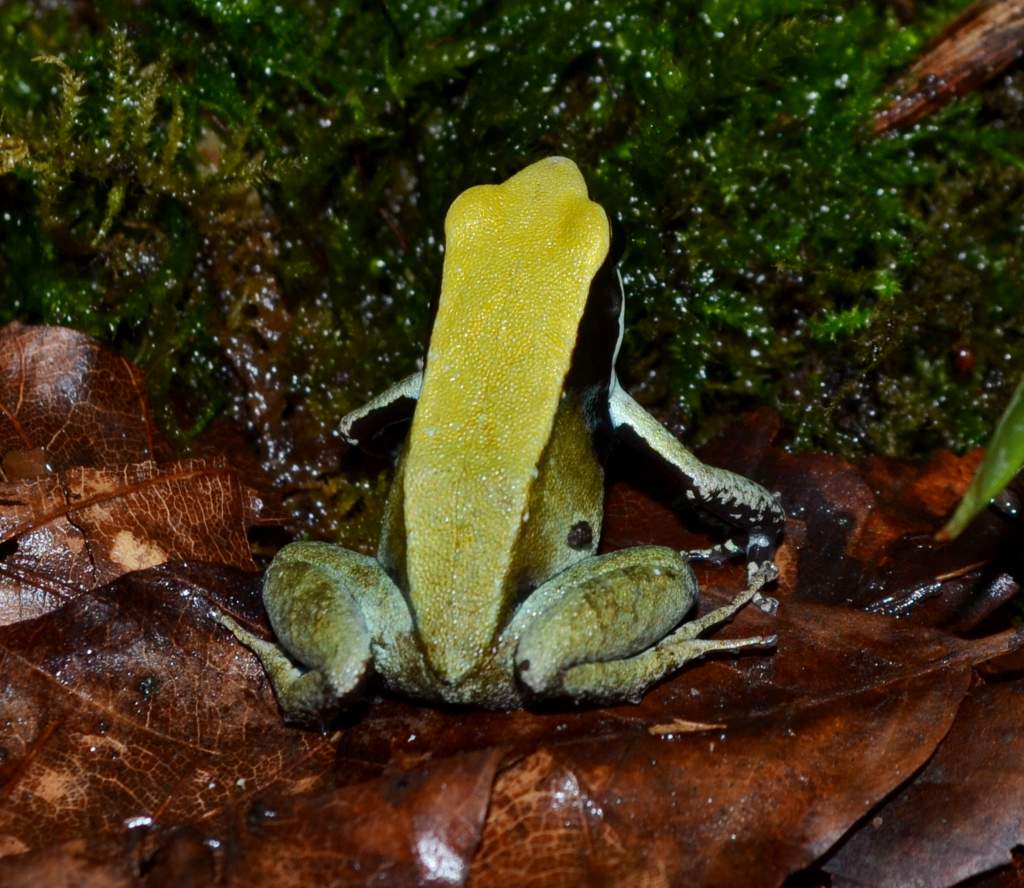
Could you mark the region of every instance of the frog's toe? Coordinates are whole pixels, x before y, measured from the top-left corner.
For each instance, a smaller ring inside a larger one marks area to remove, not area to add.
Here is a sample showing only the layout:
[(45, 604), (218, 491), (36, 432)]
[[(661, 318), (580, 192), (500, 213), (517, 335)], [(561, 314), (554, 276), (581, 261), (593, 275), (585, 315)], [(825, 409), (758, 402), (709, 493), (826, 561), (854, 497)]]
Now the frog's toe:
[(757, 591), (777, 579), (779, 575), (779, 571), (777, 565), (771, 560), (764, 561), (752, 561), (747, 564), (747, 570), (748, 586)]
[(310, 670), (285, 683), (279, 684), (275, 681), (275, 690), (286, 721), (305, 725), (322, 723), (325, 716), (338, 710), (351, 696), (352, 686), (340, 694), (328, 677), (318, 670)]

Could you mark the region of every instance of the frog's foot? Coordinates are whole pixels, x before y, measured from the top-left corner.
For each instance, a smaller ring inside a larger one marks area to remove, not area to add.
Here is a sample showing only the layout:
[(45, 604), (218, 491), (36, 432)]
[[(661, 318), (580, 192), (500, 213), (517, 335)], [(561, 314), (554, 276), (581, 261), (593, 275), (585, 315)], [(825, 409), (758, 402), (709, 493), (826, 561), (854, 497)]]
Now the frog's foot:
[(282, 648), (247, 631), (228, 615), (221, 613), (216, 616), (218, 622), (233, 633), (237, 639), (255, 653), (270, 678), (281, 707), (288, 721), (306, 723), (315, 722), (322, 714), (337, 707), (338, 695), (323, 672), (316, 670), (304, 670), (295, 665)]
[(705, 549), (689, 550), (682, 553), (690, 562), (706, 562), (719, 565), (731, 558), (746, 554), (748, 559), (747, 564), (747, 574), (748, 586), (755, 587), (754, 603), (765, 613), (776, 613), (778, 606), (777, 600), (763, 594), (760, 590), (778, 577), (778, 570), (772, 558), (772, 549), (769, 539), (763, 534), (752, 534), (746, 547), (732, 539)]
[(762, 591), (763, 587), (778, 578), (779, 573), (777, 565), (771, 560), (757, 562), (752, 561), (747, 563), (748, 589), (754, 589), (753, 601), (755, 605), (765, 613), (774, 614), (778, 609), (778, 601), (773, 597), (764, 595)]
[(751, 585), (727, 605), (692, 622), (681, 623), (696, 598), (697, 583), (683, 555), (662, 547), (639, 547), (583, 560), (543, 585), (523, 604), (509, 628), (518, 638), (514, 659), (519, 680), (538, 696), (554, 695), (601, 701), (638, 700), (649, 686), (686, 662), (714, 650), (738, 651), (745, 648), (772, 646), (774, 637), (719, 640), (697, 639), (702, 632), (721, 623), (754, 598), (771, 573), (763, 571)]

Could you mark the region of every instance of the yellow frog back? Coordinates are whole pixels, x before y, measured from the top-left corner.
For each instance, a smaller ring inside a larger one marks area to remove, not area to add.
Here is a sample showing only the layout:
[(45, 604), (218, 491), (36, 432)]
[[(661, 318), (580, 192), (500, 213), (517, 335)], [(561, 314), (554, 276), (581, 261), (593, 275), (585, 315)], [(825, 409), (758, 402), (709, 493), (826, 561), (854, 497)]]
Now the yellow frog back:
[(550, 436), (592, 281), (609, 250), (609, 225), (602, 207), (588, 199), (584, 178), (571, 159), (551, 157), (531, 165), (501, 184), (467, 189), (452, 204), (445, 223), (446, 248), (441, 295), (426, 362), (423, 384), (408, 441), (403, 473), (408, 593), (429, 661), (443, 681), (457, 682), (488, 652), (514, 594), (508, 575), (515, 544), (525, 522), (531, 484)]

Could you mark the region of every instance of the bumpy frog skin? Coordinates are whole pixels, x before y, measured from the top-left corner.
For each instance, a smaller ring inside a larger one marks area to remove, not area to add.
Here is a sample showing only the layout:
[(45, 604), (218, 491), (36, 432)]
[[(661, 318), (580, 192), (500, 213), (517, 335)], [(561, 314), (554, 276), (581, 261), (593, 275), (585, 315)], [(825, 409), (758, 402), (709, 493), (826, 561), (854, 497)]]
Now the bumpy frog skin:
[[(613, 367), (622, 337), (624, 299), (610, 247), (609, 223), (601, 206), (589, 200), (582, 175), (571, 160), (553, 157), (537, 162), (501, 184), (473, 187), (457, 198), (447, 216), (442, 290), (424, 370), (403, 380), (342, 421), (341, 435), (353, 445), (367, 445), (383, 427), (411, 418), (388, 503), (376, 559), (318, 541), (283, 547), (267, 571), (262, 595), (279, 646), (254, 637), (226, 616), (222, 621), (262, 659), (287, 719), (305, 721), (350, 700), (373, 669), (394, 690), (425, 699), (503, 708), (549, 697), (606, 702), (638, 700), (653, 683), (706, 652), (773, 646), (774, 637), (710, 640), (698, 637), (755, 598), (768, 607), (759, 590), (778, 574), (771, 557), (785, 517), (775, 496), (747, 478), (702, 464), (619, 386)], [(737, 537), (714, 549), (688, 553), (648, 545), (597, 556), (603, 509), (605, 457), (612, 446), (626, 447), (670, 472), (690, 501), (736, 528)], [(720, 609), (686, 623), (698, 595), (690, 561), (746, 553), (749, 587)]]

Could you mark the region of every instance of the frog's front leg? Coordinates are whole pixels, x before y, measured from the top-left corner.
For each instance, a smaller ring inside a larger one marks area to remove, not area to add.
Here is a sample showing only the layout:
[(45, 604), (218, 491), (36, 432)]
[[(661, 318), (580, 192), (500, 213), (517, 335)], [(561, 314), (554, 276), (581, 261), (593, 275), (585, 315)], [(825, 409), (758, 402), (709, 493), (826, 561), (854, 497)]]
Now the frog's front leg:
[(729, 604), (689, 623), (681, 623), (697, 599), (697, 583), (684, 555), (666, 547), (636, 547), (582, 560), (542, 585), (520, 606), (502, 639), (515, 644), (514, 663), (518, 677), (534, 694), (597, 701), (638, 700), (652, 684), (691, 660), (715, 650), (731, 651), (773, 645), (774, 637), (710, 640), (696, 637), (728, 619), (757, 593), (761, 585), (774, 575), (767, 570)]
[(404, 378), (360, 407), (343, 417), (339, 425), (339, 431), (344, 441), (350, 445), (365, 447), (387, 427), (411, 420), (422, 386), (422, 371), (418, 371)]
[(269, 676), (287, 720), (309, 722), (352, 698), (373, 663), (385, 673), (394, 672), (409, 677), (405, 683), (412, 692), (425, 692), (416, 681), (428, 681), (422, 655), (412, 639), (412, 616), (399, 589), (375, 559), (327, 543), (301, 542), (282, 547), (264, 577), (263, 601), (279, 645), (257, 638), (224, 614), (219, 620), (256, 653)]
[(721, 560), (745, 551), (748, 564), (748, 580), (753, 584), (758, 576), (773, 568), (774, 549), (782, 530), (785, 516), (777, 497), (757, 483), (738, 474), (702, 463), (659, 422), (638, 404), (615, 380), (609, 394), (609, 416), (617, 438), (668, 468), (683, 486), (687, 497), (699, 507), (745, 532), (745, 546), (733, 540), (690, 554), (694, 560)]

